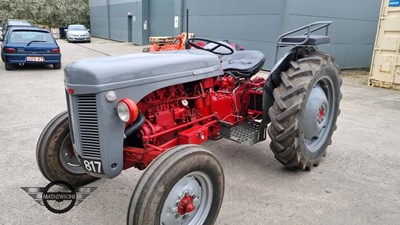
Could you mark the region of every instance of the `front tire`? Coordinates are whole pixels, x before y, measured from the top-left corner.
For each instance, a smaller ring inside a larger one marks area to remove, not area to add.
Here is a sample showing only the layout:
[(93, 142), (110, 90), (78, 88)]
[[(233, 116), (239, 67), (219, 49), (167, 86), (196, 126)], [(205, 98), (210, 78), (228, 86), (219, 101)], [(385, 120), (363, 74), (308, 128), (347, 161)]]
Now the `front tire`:
[(331, 144), (331, 138), (333, 133), (336, 128), (336, 120), (340, 112), (339, 105), (341, 98), (340, 86), (342, 82), (340, 76), (340, 70), (333, 58), (326, 54), (319, 52), (313, 52), (307, 56), (294, 62), (290, 62), (290, 68), (281, 74), (281, 84), (273, 90), (274, 102), (273, 106), (269, 110), (269, 115), (271, 119), (271, 124), (268, 130), (271, 141), (270, 147), (275, 155), (275, 158), (285, 166), (292, 169), (309, 169), (313, 166), (317, 166), (322, 158), (326, 153), (327, 146)]
[(128, 216), (127, 220), (129, 225), (166, 225), (185, 224), (195, 225), (200, 224), (209, 225), (214, 224), (217, 217), (223, 200), (224, 188), (224, 175), (220, 164), (214, 155), (200, 146), (192, 145), (182, 145), (173, 148), (160, 155), (149, 166), (139, 181), (132, 196), (129, 207)]
[(78, 187), (95, 181), (97, 178), (88, 175), (80, 164), (73, 150), (67, 111), (64, 111), (52, 119), (44, 129), (41, 134), (38, 141), (36, 151), (36, 157), (39, 168), (44, 177), (50, 181), (62, 180), (67, 182), (73, 186)]

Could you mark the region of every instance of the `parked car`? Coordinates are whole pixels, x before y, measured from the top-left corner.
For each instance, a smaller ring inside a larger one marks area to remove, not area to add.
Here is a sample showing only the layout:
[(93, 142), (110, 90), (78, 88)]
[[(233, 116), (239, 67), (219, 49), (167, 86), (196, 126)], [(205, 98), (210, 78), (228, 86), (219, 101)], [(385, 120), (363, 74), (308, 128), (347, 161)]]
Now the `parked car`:
[(91, 42), (90, 34), (88, 29), (83, 25), (79, 24), (74, 24), (68, 26), (66, 34), (67, 40), (69, 42)]
[(18, 65), (22, 66), (26, 64), (37, 64), (41, 65), (48, 64), (52, 64), (54, 69), (61, 69), (61, 54), (59, 46), (50, 32), (46, 30), (34, 27), (14, 27), (8, 31), (1, 46), (1, 57), (5, 65), (6, 70), (12, 70)]
[(2, 34), (1, 39), (3, 40), (8, 30), (12, 27), (22, 27), (31, 26), (33, 25), (29, 22), (25, 20), (8, 19), (3, 25), (2, 30)]

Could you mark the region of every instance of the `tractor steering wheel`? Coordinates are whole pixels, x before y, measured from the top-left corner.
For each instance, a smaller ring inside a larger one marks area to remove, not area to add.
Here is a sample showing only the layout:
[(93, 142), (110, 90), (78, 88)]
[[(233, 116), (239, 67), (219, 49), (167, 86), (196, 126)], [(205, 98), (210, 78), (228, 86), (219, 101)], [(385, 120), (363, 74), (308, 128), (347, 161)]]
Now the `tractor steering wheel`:
[[(234, 53), (234, 49), (228, 44), (223, 43), (225, 42), (220, 42), (208, 39), (202, 38), (191, 38), (189, 39), (188, 40), (188, 44), (192, 47), (206, 51), (212, 52), (212, 53), (220, 55), (230, 55)], [(205, 46), (210, 46), (210, 44), (212, 44), (210, 48), (208, 48)], [(217, 51), (215, 51), (221, 47), (222, 49)], [(223, 50), (228, 50), (228, 52), (227, 52)], [(200, 46), (200, 42), (202, 46)]]

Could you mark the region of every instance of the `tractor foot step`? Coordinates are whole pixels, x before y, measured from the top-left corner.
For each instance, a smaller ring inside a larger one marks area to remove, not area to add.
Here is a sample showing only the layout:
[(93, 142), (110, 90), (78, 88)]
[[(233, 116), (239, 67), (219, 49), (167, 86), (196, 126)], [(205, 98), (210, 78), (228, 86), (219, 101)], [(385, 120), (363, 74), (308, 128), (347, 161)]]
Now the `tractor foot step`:
[(243, 122), (236, 125), (232, 126), (230, 124), (223, 121), (220, 121), (221, 126), (221, 130), (220, 132), (221, 136), (225, 138), (239, 143), (242, 144), (252, 145), (257, 143), (266, 139), (266, 134), (265, 130), (261, 130), (260, 123), (256, 121), (248, 119), (247, 119), (243, 121)]

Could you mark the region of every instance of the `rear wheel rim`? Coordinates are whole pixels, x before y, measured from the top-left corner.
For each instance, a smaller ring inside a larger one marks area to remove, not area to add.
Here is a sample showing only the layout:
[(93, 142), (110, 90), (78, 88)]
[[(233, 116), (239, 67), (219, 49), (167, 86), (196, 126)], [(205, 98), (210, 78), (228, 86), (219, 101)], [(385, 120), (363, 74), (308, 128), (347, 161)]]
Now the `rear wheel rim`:
[(332, 79), (328, 75), (324, 75), (314, 86), (310, 93), (306, 102), (306, 105), (303, 122), (304, 136), (304, 141), (305, 145), (310, 152), (317, 152), (328, 140), (329, 134), (333, 125), (334, 113), (336, 111), (335, 107), (334, 87)]
[[(204, 224), (211, 209), (213, 197), (213, 189), (212, 182), (209, 176), (203, 172), (199, 171), (195, 171), (181, 178), (173, 187), (169, 193), (164, 203), (160, 219), (160, 225), (173, 225), (177, 224), (182, 225), (187, 225)], [(182, 203), (183, 198), (189, 197), (193, 200), (194, 210), (183, 214), (179, 214), (179, 207)]]
[(80, 164), (78, 159), (74, 152), (70, 135), (69, 133), (64, 139), (62, 142), (61, 147), (60, 154), (59, 158), (62, 165), (64, 169), (65, 169), (69, 172), (75, 174), (84, 174), (85, 170), (83, 168)]

